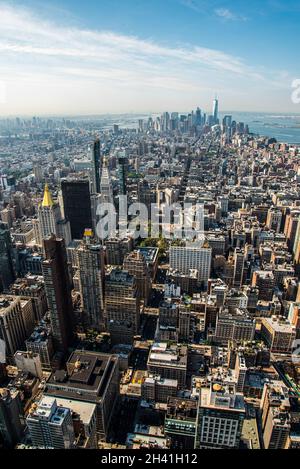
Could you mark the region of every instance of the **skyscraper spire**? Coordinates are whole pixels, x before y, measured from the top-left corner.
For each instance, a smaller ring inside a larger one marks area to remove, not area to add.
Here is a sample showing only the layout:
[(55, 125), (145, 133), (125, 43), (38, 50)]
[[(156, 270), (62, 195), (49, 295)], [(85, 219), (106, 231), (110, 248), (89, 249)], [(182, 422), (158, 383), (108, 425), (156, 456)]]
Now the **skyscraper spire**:
[(47, 182), (45, 185), (44, 192), (44, 196), (42, 204), (42, 207), (53, 207), (54, 203), (50, 192), (49, 189)]

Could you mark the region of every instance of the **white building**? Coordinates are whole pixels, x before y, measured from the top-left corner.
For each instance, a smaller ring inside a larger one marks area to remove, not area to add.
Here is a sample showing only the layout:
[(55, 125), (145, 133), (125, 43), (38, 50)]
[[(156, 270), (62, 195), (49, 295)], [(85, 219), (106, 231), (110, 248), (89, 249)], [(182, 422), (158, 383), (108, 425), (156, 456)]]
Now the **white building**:
[(31, 439), (34, 446), (45, 448), (62, 449), (71, 449), (74, 445), (75, 438), (71, 413), (70, 409), (66, 407), (58, 407), (56, 399), (49, 397), (43, 397), (39, 404), (35, 408), (34, 405), (26, 420), (29, 430)]
[(240, 441), (243, 423), (245, 416), (245, 407), (243, 394), (237, 393), (234, 386), (225, 386), (218, 383), (214, 383), (208, 388), (201, 388), (197, 418), (197, 424), (195, 449), (238, 449)]
[(19, 351), (17, 351), (14, 356), (15, 362), (16, 365), (18, 369), (29, 372), (34, 376), (39, 378), (40, 380), (43, 377), (42, 370), (41, 362), (39, 354), (31, 352)]
[(198, 272), (198, 281), (203, 282), (206, 286), (210, 275), (211, 267), (212, 249), (205, 244), (202, 247), (201, 244), (197, 242), (187, 243), (185, 247), (179, 246), (170, 246), (170, 269), (174, 269), (184, 274), (189, 274), (190, 269), (196, 269)]
[(42, 240), (45, 239), (53, 234), (64, 239), (67, 247), (71, 241), (71, 234), (70, 223), (62, 217), (60, 206), (59, 204), (54, 202), (53, 200), (47, 184), (46, 183), (44, 193), (44, 197), (42, 202), (38, 208), (38, 221), (39, 237), (36, 233), (36, 238), (37, 244), (42, 243)]

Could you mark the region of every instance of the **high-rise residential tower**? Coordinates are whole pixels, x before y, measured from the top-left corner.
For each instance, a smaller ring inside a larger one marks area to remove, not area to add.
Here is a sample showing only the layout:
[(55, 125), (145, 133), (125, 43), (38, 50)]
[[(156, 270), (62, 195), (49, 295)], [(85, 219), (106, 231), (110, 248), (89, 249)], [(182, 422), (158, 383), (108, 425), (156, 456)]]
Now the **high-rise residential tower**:
[(100, 193), (100, 177), (102, 168), (101, 161), (101, 146), (100, 139), (98, 138), (94, 141), (92, 151), (92, 164), (93, 186), (93, 192), (98, 193)]
[(105, 327), (103, 314), (104, 310), (104, 256), (103, 246), (92, 244), (88, 235), (77, 249), (78, 263), (79, 282), (83, 308), (86, 318), (87, 323), (89, 326), (98, 330), (104, 330)]
[(122, 155), (118, 157), (118, 169), (119, 189), (119, 195), (126, 195), (127, 188), (126, 185), (126, 175), (128, 162), (127, 159), (125, 155)]

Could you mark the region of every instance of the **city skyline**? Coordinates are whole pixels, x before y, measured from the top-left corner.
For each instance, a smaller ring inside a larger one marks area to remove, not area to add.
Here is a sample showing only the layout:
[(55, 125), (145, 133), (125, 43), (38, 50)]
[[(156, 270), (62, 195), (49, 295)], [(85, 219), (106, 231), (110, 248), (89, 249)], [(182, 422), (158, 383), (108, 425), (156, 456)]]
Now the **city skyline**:
[(300, 76), (299, 66), (295, 64), (297, 31), (300, 9), (296, 2), (285, 3), (278, 1), (251, 2), (251, 7), (239, 1), (168, 0), (162, 4), (155, 0), (148, 6), (144, 2), (127, 0), (121, 3), (114, 1), (89, 2), (83, 7), (81, 2), (65, 0), (59, 4), (54, 2), (42, 4), (38, 1), (28, 1), (25, 5), (16, 1), (0, 2), (1, 25), (0, 40), (1, 59), (0, 102), (0, 115), (66, 115), (116, 113), (161, 112), (167, 109), (190, 109), (197, 103), (203, 108), (211, 112), (211, 101), (215, 95), (222, 96), (222, 110), (261, 112), (299, 113), (299, 106), (291, 101), (292, 82)]

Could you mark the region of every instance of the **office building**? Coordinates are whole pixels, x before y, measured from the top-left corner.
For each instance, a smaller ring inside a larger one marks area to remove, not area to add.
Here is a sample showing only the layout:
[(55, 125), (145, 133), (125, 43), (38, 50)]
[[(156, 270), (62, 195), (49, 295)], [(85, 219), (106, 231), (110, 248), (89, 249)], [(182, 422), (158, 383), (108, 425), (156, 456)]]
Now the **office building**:
[(296, 327), (287, 320), (281, 317), (274, 316), (270, 318), (262, 318), (261, 330), (261, 334), (271, 351), (277, 353), (290, 353), (293, 347), (293, 343), (296, 338)]
[(11, 239), (10, 232), (6, 224), (0, 222), (0, 292), (8, 290), (10, 286), (13, 282), (15, 278), (14, 266), (13, 265), (12, 243)]
[(51, 331), (51, 325), (46, 323), (45, 321), (41, 321), (39, 325), (35, 328), (33, 332), (30, 336), (26, 341), (26, 347), (27, 351), (34, 354), (38, 354), (40, 358), (42, 369), (46, 371), (51, 371), (51, 360), (54, 354), (53, 337)]
[(187, 346), (181, 345), (169, 345), (165, 341), (160, 343), (154, 343), (151, 348), (147, 363), (147, 368), (150, 373), (159, 375), (163, 378), (174, 380), (177, 380), (179, 388), (184, 389), (186, 383), (187, 361)]
[(237, 308), (230, 312), (225, 309), (219, 312), (216, 323), (215, 334), (213, 337), (213, 341), (219, 344), (227, 345), (229, 340), (240, 340), (249, 341), (253, 340), (255, 332), (255, 320), (248, 314), (246, 310), (242, 310)]
[(17, 351), (14, 356), (15, 365), (19, 370), (27, 372), (41, 380), (43, 376), (40, 355), (37, 353), (21, 351)]
[(194, 449), (196, 432), (197, 402), (196, 400), (184, 399), (183, 398), (169, 397), (167, 405), (167, 412), (166, 412), (164, 425), (165, 431), (165, 435), (171, 440), (170, 445), (170, 449), (176, 451), (185, 451)]
[(101, 176), (100, 185), (101, 203), (106, 203), (113, 204), (114, 202), (112, 185), (109, 168), (108, 166), (108, 162), (107, 158), (104, 158), (103, 163)]
[(46, 183), (44, 191), (44, 195), (42, 203), (38, 207), (38, 221), (40, 233), (39, 239), (43, 240), (52, 235), (58, 235), (58, 223), (61, 219), (61, 213), (59, 204), (55, 203), (54, 202), (47, 183)]
[(82, 239), (85, 229), (92, 227), (91, 201), (90, 194), (89, 181), (85, 180), (71, 180), (65, 179), (61, 181), (62, 200), (63, 199), (64, 216), (70, 223), (71, 233), (72, 239)]
[(264, 447), (266, 449), (287, 449), (291, 425), (290, 404), (288, 388), (280, 381), (274, 381), (266, 384), (265, 383), (260, 405), (263, 439)]
[(87, 402), (96, 405), (97, 429), (98, 439), (106, 440), (109, 433), (109, 429), (114, 409), (119, 392), (119, 361), (117, 356), (107, 354), (84, 351), (74, 351), (70, 357), (66, 367), (67, 371), (62, 370), (54, 372), (47, 382), (46, 386), (45, 395), (57, 398), (72, 399), (81, 402)]
[(77, 249), (79, 285), (82, 302), (83, 311), (85, 316), (86, 324), (90, 327), (103, 331), (105, 329), (104, 312), (104, 252), (102, 246), (93, 244), (91, 242), (90, 237), (87, 236), (85, 239)]
[(0, 439), (2, 439), (5, 448), (13, 449), (16, 443), (20, 442), (22, 438), (24, 429), (23, 421), (23, 412), (22, 408), (21, 395), (19, 391), (14, 389), (10, 390), (6, 388), (0, 388)]
[(77, 449), (98, 449), (97, 438), (97, 409), (95, 404), (90, 403), (67, 398), (68, 399), (55, 397), (58, 407), (61, 407), (70, 409), (75, 438), (74, 445)]
[(235, 392), (235, 386), (225, 385), (216, 382), (211, 384), (209, 388), (202, 387), (200, 390), (200, 395), (198, 403), (197, 426), (195, 444), (195, 448), (200, 449), (239, 449), (244, 417), (245, 419), (245, 406), (243, 394)]
[(274, 292), (275, 282), (274, 275), (272, 271), (256, 271), (253, 273), (252, 280), (252, 287), (257, 287), (259, 292), (258, 298), (259, 300), (268, 301), (272, 301)]
[(189, 274), (190, 269), (195, 269), (198, 273), (198, 282), (202, 283), (205, 287), (207, 284), (210, 276), (211, 264), (212, 250), (210, 247), (202, 246), (199, 243), (196, 242), (192, 243), (187, 243), (185, 247), (181, 246), (170, 246), (170, 269), (177, 270), (184, 274)]
[(130, 253), (125, 257), (123, 266), (124, 270), (127, 270), (130, 274), (134, 276), (136, 280), (137, 289), (140, 297), (140, 299), (144, 301), (144, 305), (147, 305), (151, 291), (151, 280), (145, 258), (142, 253), (138, 250), (137, 250)]
[(109, 265), (119, 266), (123, 265), (124, 260), (125, 256), (133, 250), (133, 239), (130, 237), (122, 239), (118, 238), (108, 238), (105, 242), (105, 249), (106, 263)]
[(276, 232), (279, 233), (280, 231), (282, 219), (282, 211), (276, 208), (270, 208), (268, 212), (266, 226), (267, 224), (267, 227)]
[(34, 319), (36, 323), (40, 321), (44, 316), (48, 308), (46, 295), (44, 281), (42, 276), (30, 275), (29, 274), (24, 278), (20, 278), (16, 280), (10, 289), (10, 293), (15, 296), (18, 296), (22, 299), (30, 299), (33, 309)]
[(58, 406), (55, 398), (43, 397), (37, 405), (33, 404), (26, 420), (32, 442), (33, 445), (40, 448), (49, 449), (70, 449), (74, 448), (75, 438), (70, 408), (62, 407)]
[(67, 255), (64, 241), (53, 236), (43, 241), (46, 258), (42, 263), (42, 267), (51, 322), (55, 350), (65, 352), (72, 341), (73, 337), (73, 309), (71, 293), (71, 287), (67, 261)]
[(6, 350), (6, 357), (7, 363), (14, 363), (13, 358), (15, 352), (23, 347), (29, 328), (27, 323), (26, 325), (26, 315), (23, 314), (21, 302), (20, 298), (6, 295), (0, 297), (0, 339), (4, 341)]
[(110, 268), (105, 277), (105, 313), (107, 324), (107, 330), (111, 335), (111, 340), (113, 344), (132, 344), (139, 331), (140, 317), (140, 299), (135, 278), (127, 271), (116, 268)]
[(167, 403), (170, 397), (176, 397), (178, 389), (178, 384), (177, 380), (172, 379), (162, 378), (158, 375), (150, 375), (143, 381), (141, 388), (141, 395), (142, 399), (155, 402), (163, 403)]
[(235, 248), (234, 255), (234, 265), (233, 282), (233, 286), (236, 287), (241, 287), (241, 286), (243, 282), (244, 266), (244, 262), (245, 254), (243, 250), (238, 248)]
[(213, 101), (213, 107), (212, 114), (213, 120), (213, 124), (218, 124), (219, 120), (218, 119), (218, 100), (216, 97)]

